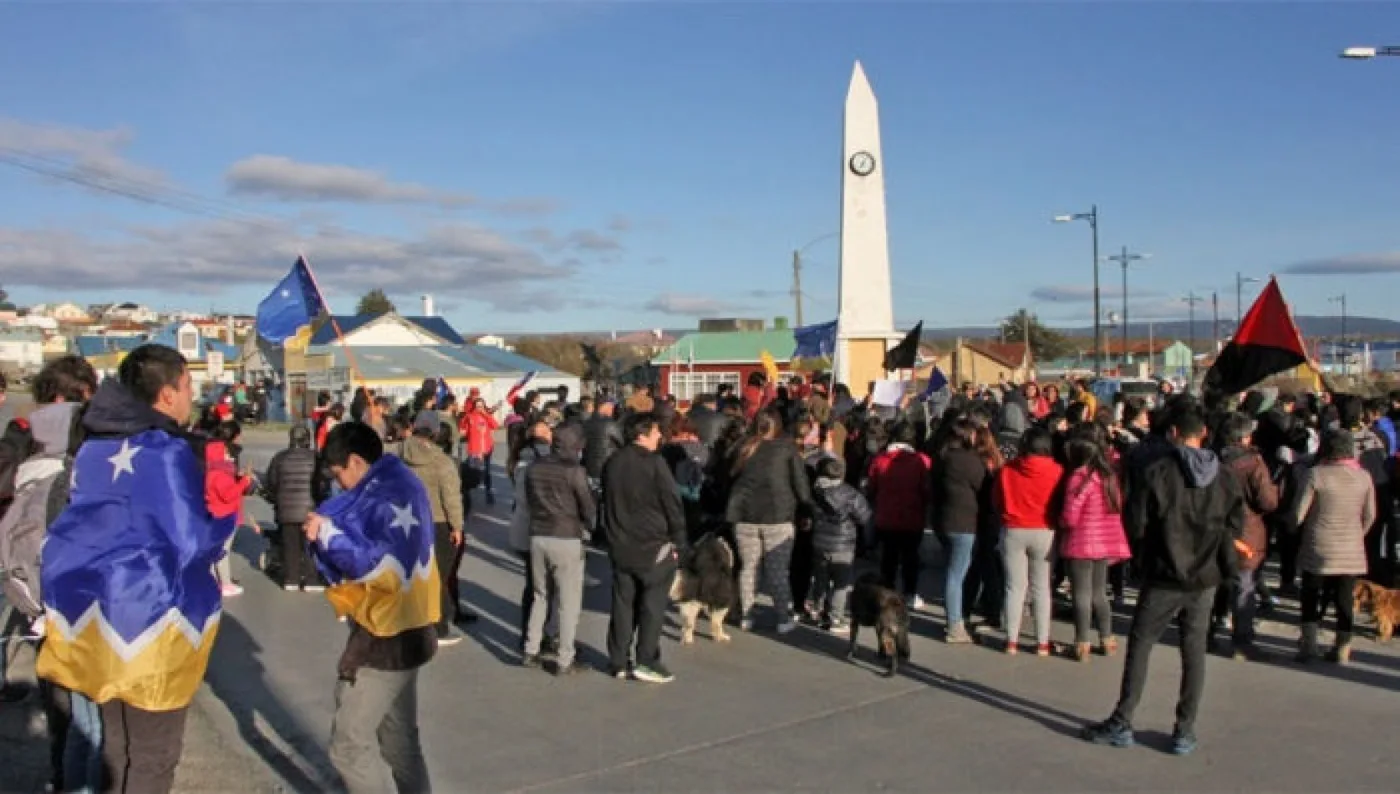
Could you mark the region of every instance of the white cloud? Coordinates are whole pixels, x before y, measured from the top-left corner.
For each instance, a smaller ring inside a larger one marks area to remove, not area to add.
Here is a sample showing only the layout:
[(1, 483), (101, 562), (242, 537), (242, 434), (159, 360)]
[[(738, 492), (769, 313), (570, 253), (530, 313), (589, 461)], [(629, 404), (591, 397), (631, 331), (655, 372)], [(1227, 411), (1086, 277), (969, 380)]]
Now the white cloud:
[(28, 122), (10, 118), (0, 118), (0, 153), (11, 156), (53, 174), (101, 183), (113, 180), (123, 180), (140, 184), (132, 187), (162, 186), (164, 178), (160, 172), (137, 164), (126, 158), (124, 153), (134, 139), (134, 131), (124, 127), (99, 130), (55, 124)]
[(326, 201), (404, 203), (429, 203), (449, 207), (467, 206), (476, 203), (476, 197), (463, 193), (436, 189), (410, 182), (395, 182), (381, 172), (344, 165), (299, 162), (283, 156), (261, 154), (248, 157), (231, 165), (225, 173), (225, 183), (233, 194), (271, 198), (284, 201)]
[[(1034, 301), (1054, 303), (1085, 303), (1093, 301), (1094, 293), (1092, 285), (1047, 285), (1034, 288), (1029, 296)], [(1103, 282), (1100, 287), (1100, 301), (1122, 301), (1122, 288)], [(1137, 289), (1129, 285), (1129, 301), (1141, 298), (1154, 298), (1162, 296), (1162, 291), (1151, 289)]]
[(744, 310), (744, 307), (714, 298), (696, 295), (688, 295), (672, 293), (663, 293), (651, 299), (643, 305), (644, 310), (665, 314), (698, 317), (722, 315)]
[(100, 239), (65, 229), (21, 229), (0, 227), (0, 272), (5, 273), (5, 283), (58, 290), (80, 285), (90, 289), (123, 289), (138, 283), (174, 295), (217, 293), (230, 287), (272, 285), (283, 276), (298, 254), (305, 252), (325, 289), (338, 295), (354, 295), (379, 286), (391, 294), (419, 295), (427, 291), (444, 298), (476, 301), (499, 309), (521, 311), (552, 309), (564, 305), (565, 286), (577, 271), (575, 266), (550, 262), (539, 252), (488, 229), (465, 223), (442, 224), (412, 236), (371, 235), (325, 224), (306, 229), (289, 222), (252, 223), (220, 220), (131, 229), (124, 237)]
[(1400, 252), (1395, 251), (1342, 255), (1297, 263), (1285, 269), (1285, 273), (1304, 275), (1361, 275), (1400, 272)]

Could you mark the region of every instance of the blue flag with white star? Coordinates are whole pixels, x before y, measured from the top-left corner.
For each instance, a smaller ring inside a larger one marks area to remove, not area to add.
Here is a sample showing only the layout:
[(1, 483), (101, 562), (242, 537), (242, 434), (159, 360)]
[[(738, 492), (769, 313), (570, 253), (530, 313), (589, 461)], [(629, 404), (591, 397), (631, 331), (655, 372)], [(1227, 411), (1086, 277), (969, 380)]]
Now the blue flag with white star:
[(330, 586), (326, 594), (339, 615), (346, 616), (377, 637), (392, 637), (408, 630), (435, 624), (441, 619), (441, 584), (434, 556), (434, 527), (428, 494), (418, 477), (396, 456), (386, 454), (373, 464), (359, 485), (324, 502), (315, 512), (324, 519), (312, 552), (316, 565)]
[(45, 637), (38, 663), (39, 676), (84, 694), (100, 704), (114, 699), (150, 711), (165, 711), (188, 706), (203, 679), (221, 615), (221, 595), (211, 567), (224, 555), (224, 543), (234, 530), (235, 516), (215, 520), (206, 507), (203, 469), (187, 440), (154, 428), (125, 438), (92, 438), (83, 444), (73, 462), (69, 505), (49, 527), (42, 552), (41, 589), (45, 610)]
[(278, 344), (295, 335), (304, 327), (308, 326), (324, 309), (324, 302), (311, 275), (309, 265), (304, 257), (298, 257), (288, 274), (259, 304), (256, 317), (256, 329), (259, 336), (271, 343)]

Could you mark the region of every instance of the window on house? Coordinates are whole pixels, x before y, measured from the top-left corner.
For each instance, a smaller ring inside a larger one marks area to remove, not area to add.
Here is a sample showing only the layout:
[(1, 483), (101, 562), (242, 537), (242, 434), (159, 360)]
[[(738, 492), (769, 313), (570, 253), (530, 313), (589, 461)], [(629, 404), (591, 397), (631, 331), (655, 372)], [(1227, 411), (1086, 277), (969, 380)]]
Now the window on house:
[(701, 394), (714, 394), (721, 384), (729, 384), (738, 389), (740, 382), (740, 374), (736, 372), (690, 372), (676, 371), (670, 375), (670, 391), (678, 400), (689, 401)]

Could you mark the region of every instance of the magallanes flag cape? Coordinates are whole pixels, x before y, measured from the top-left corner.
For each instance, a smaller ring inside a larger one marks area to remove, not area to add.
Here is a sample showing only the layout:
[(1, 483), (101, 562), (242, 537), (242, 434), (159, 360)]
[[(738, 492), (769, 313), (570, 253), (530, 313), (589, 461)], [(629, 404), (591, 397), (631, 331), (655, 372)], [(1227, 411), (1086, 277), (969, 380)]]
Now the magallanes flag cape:
[(1224, 348), (1206, 375), (1203, 383), (1205, 393), (1226, 396), (1243, 392), (1269, 376), (1295, 368), (1307, 362), (1308, 358), (1299, 330), (1293, 320), (1276, 279), (1272, 278), (1244, 317), (1234, 337)]
[(80, 692), (99, 703), (117, 700), (149, 711), (169, 711), (189, 705), (203, 679), (221, 615), (221, 596), (212, 568), (224, 552), (224, 543), (234, 530), (235, 517), (213, 519), (206, 508), (203, 470), (188, 441), (157, 428), (123, 438), (91, 438), (83, 444), (73, 461), (69, 506), (49, 527), (42, 553), (41, 576), (46, 635), (38, 662), (38, 676)]
[(441, 617), (441, 584), (434, 557), (434, 527), (427, 493), (417, 476), (396, 457), (387, 453), (374, 463), (358, 486), (323, 503), (316, 511), (324, 520), (312, 550), (317, 567), (328, 583), (327, 595), (338, 615), (346, 616), (374, 636), (386, 638), (437, 623)]

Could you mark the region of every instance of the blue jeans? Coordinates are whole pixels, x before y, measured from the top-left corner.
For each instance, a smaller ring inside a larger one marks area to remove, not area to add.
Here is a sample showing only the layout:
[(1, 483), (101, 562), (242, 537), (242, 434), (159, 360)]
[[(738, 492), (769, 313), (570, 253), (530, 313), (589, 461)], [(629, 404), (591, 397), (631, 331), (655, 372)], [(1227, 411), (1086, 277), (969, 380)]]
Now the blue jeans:
[(976, 535), (972, 533), (948, 533), (944, 535), (947, 543), (948, 558), (945, 573), (944, 601), (947, 625), (951, 626), (962, 623), (965, 617), (963, 606), (963, 584), (971, 565)]
[(77, 692), (70, 692), (71, 718), (65, 741), (63, 758), (65, 791), (83, 793), (100, 791), (102, 787), (102, 723), (99, 708), (92, 700)]

